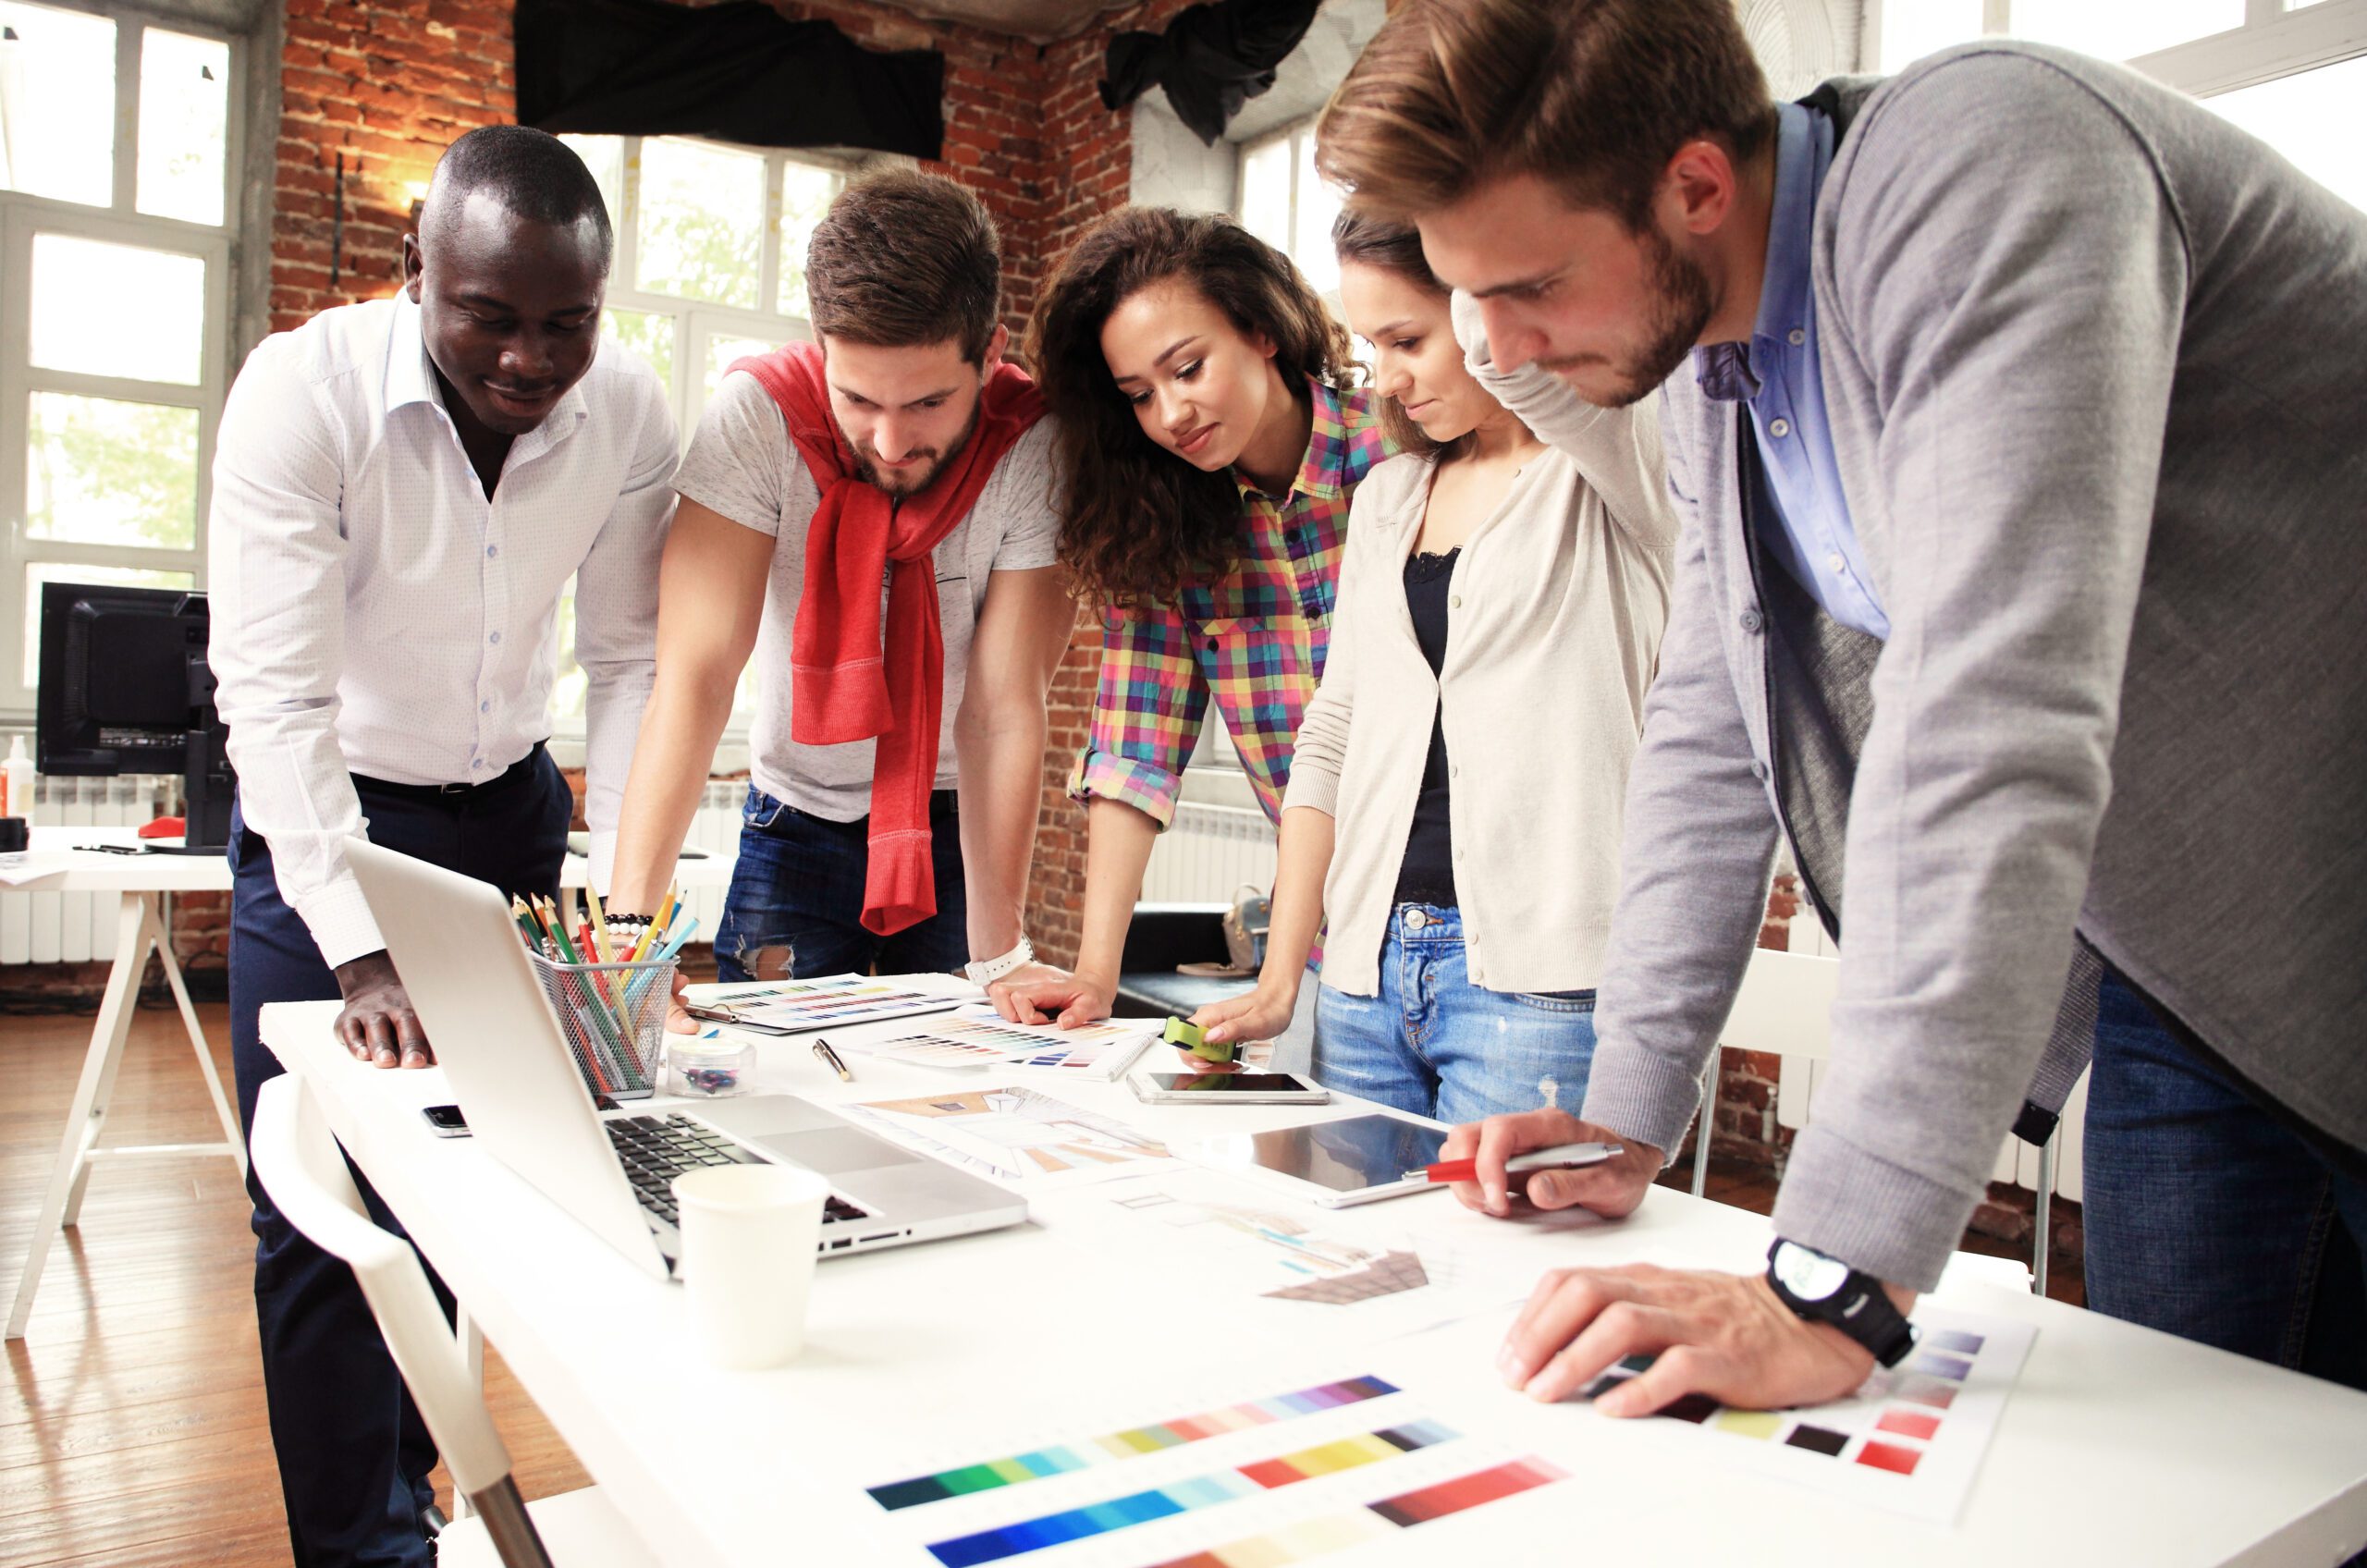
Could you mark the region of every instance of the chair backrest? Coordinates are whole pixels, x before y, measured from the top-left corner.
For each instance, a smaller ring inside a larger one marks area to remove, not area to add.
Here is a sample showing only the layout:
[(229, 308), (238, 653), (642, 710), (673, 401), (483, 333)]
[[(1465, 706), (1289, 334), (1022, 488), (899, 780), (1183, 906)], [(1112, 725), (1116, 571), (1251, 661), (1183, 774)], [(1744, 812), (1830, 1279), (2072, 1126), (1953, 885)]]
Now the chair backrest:
[(1735, 1004), (1719, 1039), (1728, 1048), (1762, 1052), (1785, 1057), (1827, 1058), (1831, 1043), (1830, 1011), (1838, 991), (1839, 960), (1759, 947), (1754, 949)]
[(283, 1216), (298, 1231), (352, 1268), (394, 1360), (460, 1490), (472, 1498), (501, 1488), (508, 1480), (511, 1463), (477, 1391), (452, 1332), (409, 1243), (369, 1219), (342, 1155), (309, 1090), (295, 1074), (282, 1074), (263, 1084), (249, 1141), (253, 1170)]

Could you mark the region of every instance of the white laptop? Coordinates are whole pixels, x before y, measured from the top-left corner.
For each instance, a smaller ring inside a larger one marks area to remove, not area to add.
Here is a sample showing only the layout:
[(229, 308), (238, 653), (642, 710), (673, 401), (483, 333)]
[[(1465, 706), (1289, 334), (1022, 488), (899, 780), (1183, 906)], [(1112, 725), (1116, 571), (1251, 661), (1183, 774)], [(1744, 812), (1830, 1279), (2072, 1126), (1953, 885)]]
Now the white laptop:
[(488, 1152), (604, 1239), (662, 1277), (680, 1257), (669, 1179), (694, 1165), (776, 1160), (815, 1170), (833, 1183), (819, 1245), (825, 1257), (1005, 1227), (1028, 1217), (1023, 1196), (889, 1142), (806, 1100), (783, 1095), (702, 1103), (695, 1111), (655, 1105), (603, 1118), (576, 1068), (528, 959), (506, 898), (490, 885), (349, 837), (348, 859), (473, 1135)]

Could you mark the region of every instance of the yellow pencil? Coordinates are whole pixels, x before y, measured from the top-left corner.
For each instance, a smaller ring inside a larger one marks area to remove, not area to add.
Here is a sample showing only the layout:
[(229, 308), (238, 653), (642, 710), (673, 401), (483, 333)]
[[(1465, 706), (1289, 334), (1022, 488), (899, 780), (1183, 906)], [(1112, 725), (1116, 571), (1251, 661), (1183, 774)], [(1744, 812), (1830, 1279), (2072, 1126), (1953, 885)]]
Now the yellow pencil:
[(595, 890), (587, 884), (583, 891), (593, 933), (593, 939), (601, 962), (609, 963), (616, 962), (606, 925), (605, 913)]

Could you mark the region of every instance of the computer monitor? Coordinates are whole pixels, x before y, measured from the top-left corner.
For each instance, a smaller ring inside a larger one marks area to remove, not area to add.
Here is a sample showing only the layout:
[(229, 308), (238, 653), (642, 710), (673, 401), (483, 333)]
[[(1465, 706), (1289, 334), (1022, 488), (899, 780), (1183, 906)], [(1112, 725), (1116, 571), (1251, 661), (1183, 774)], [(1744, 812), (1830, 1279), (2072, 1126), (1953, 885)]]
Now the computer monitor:
[(61, 776), (178, 773), (183, 779), (188, 851), (219, 853), (227, 844), (235, 779), (226, 755), (227, 732), (214, 707), (215, 681), (206, 659), (209, 621), (206, 597), (197, 592), (51, 582), (42, 587), (35, 762), (40, 773)]

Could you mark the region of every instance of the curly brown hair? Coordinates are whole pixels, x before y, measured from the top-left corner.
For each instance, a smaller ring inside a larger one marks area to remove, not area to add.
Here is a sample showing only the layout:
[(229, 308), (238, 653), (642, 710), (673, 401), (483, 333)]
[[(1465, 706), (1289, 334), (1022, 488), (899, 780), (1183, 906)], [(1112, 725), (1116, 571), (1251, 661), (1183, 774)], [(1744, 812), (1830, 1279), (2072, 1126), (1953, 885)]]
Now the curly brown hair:
[(1134, 410), (1116, 386), (1099, 344), (1102, 326), (1119, 305), (1151, 285), (1180, 278), (1196, 290), (1244, 335), (1263, 334), (1275, 344), (1274, 363), (1294, 398), (1305, 399), (1309, 378), (1346, 391), (1358, 376), (1347, 333), (1290, 260), (1226, 216), (1132, 206), (1109, 214), (1084, 234), (1046, 283), (1029, 328), (1026, 351), (1056, 424), (1056, 454), (1067, 504), (1060, 555), (1084, 589), (1108, 605), (1171, 597), (1188, 582), (1220, 576), (1233, 566), (1239, 545), (1241, 506), (1236, 484), (1226, 472), (1203, 472), (1157, 446), (1141, 429)]

